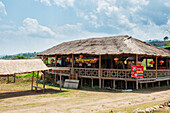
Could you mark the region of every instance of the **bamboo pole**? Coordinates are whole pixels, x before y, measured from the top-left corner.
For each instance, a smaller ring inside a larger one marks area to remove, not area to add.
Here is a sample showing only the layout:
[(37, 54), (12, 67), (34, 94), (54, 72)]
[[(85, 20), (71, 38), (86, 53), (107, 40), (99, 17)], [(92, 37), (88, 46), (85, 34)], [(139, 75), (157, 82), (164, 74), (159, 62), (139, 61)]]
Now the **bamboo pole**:
[(101, 55), (99, 55), (99, 73), (98, 71), (99, 77), (99, 88), (101, 88)]
[(33, 89), (33, 85), (34, 75), (34, 71), (32, 77), (31, 89), (32, 91)]
[(156, 79), (157, 77), (157, 69), (158, 57), (156, 57)]

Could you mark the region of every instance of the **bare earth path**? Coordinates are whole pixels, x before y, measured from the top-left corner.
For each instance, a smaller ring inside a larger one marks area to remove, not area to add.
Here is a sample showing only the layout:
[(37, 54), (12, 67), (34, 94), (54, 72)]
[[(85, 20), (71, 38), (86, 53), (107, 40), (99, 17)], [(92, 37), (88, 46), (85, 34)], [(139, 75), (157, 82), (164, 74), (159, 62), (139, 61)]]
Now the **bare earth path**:
[[(106, 92), (108, 91), (98, 91), (76, 90), (66, 89), (61, 93), (55, 90), (54, 91), (50, 91), (44, 94), (40, 93), (41, 92), (36, 93), (33, 91), (25, 91), (30, 89), (30, 84), (28, 83), (21, 83), (26, 85), (22, 86), (20, 85), (22, 84), (0, 84), (0, 112), (3, 113), (57, 113), (80, 113), (101, 112), (105, 112), (111, 109), (117, 108), (120, 107), (124, 107), (141, 104), (153, 103), (170, 100), (170, 87), (166, 88), (167, 89), (162, 88), (150, 90), (144, 90), (136, 91), (128, 93), (124, 93), (112, 91)], [(6, 93), (6, 92), (10, 92), (11, 93)], [(57, 89), (59, 88), (55, 88), (53, 89)], [(22, 91), (24, 92), (19, 92)]]

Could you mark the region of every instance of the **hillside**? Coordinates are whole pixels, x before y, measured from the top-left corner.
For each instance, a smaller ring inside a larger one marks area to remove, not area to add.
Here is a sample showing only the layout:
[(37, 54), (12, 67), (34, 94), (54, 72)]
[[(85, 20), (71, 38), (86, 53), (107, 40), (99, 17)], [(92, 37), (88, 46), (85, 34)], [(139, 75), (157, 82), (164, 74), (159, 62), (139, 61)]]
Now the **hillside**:
[(1, 56), (2, 59), (13, 59), (19, 57), (23, 56), (21, 57), (25, 58), (32, 58), (36, 57), (36, 55), (40, 52), (35, 52), (31, 53), (27, 52), (29, 53), (21, 53), (14, 55), (9, 55)]

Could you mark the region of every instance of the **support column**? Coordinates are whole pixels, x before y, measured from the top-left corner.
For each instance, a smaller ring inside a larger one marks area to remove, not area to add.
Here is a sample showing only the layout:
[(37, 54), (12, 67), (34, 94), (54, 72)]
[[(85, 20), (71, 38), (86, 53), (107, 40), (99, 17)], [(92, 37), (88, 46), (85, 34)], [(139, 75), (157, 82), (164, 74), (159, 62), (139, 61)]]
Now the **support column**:
[(115, 80), (113, 80), (113, 89), (115, 89)]
[(55, 77), (54, 81), (56, 84), (57, 79), (57, 75), (55, 71)]
[(43, 77), (43, 94), (45, 90), (45, 72), (44, 70)]
[(154, 81), (152, 84), (152, 87), (154, 87)]
[(145, 87), (148, 88), (148, 84), (146, 82)]
[(125, 79), (125, 89), (127, 89), (127, 81)]
[(13, 78), (13, 83), (15, 83), (15, 77), (16, 75), (14, 73)]
[(157, 77), (157, 69), (158, 57), (156, 57), (156, 79)]
[(136, 88), (138, 91), (138, 77), (136, 80)]
[(62, 86), (61, 79), (61, 70), (60, 73), (60, 93), (61, 91), (61, 84)]
[(81, 89), (83, 85), (83, 78), (81, 78)]
[[(38, 86), (38, 83), (39, 71), (37, 73), (36, 86)], [(35, 91), (37, 91), (37, 87), (35, 87)]]
[(91, 80), (91, 85), (93, 89), (93, 77)]
[(57, 55), (55, 55), (55, 68), (57, 65)]
[(158, 87), (160, 87), (160, 81), (158, 81)]
[(101, 55), (99, 55), (99, 73), (98, 71), (99, 77), (99, 88), (101, 88)]
[(34, 73), (33, 71), (32, 78), (31, 89), (32, 91), (33, 89), (33, 85), (34, 77)]
[(167, 86), (169, 86), (169, 80), (167, 80)]
[(142, 89), (142, 83), (140, 83), (140, 89)]
[(102, 88), (104, 88), (104, 80), (103, 78)]
[(74, 66), (73, 68), (74, 64), (74, 54), (72, 54), (72, 63), (71, 74), (74, 74)]

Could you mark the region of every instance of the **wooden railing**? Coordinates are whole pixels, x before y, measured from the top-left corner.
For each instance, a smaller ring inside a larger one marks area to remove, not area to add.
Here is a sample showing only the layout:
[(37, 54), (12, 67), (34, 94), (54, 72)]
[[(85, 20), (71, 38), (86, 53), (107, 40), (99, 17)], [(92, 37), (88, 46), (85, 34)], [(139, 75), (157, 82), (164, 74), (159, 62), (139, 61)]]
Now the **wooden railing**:
[(98, 73), (99, 69), (93, 68), (74, 68), (74, 73), (79, 75), (80, 76), (93, 76), (98, 77)]
[[(118, 78), (131, 78), (131, 70), (129, 69), (101, 69), (101, 77), (105, 77)], [(74, 74), (78, 74), (78, 76), (88, 76), (99, 77), (99, 69), (97, 68), (74, 68)], [(144, 78), (156, 78), (156, 70), (145, 70), (144, 73)], [(163, 77), (170, 77), (170, 70), (157, 70), (157, 76), (158, 78)], [(69, 74), (70, 74), (71, 71), (69, 70), (70, 71), (65, 71), (62, 73)]]

